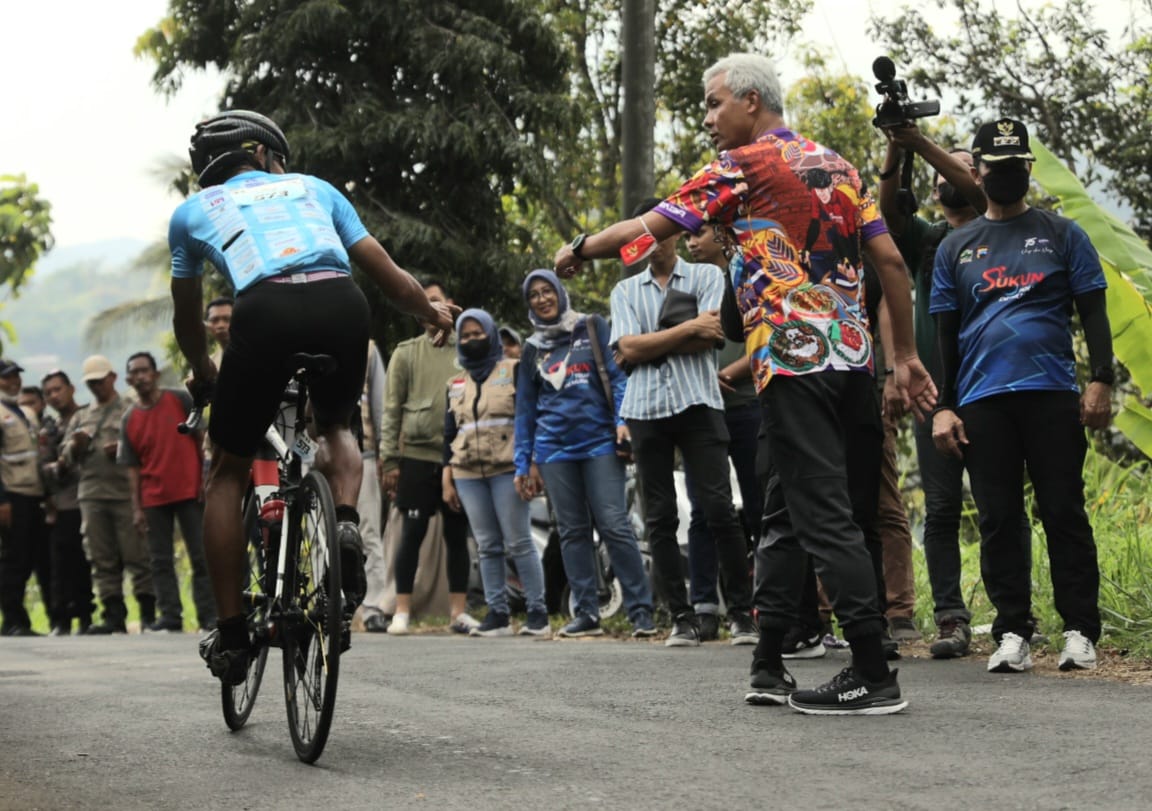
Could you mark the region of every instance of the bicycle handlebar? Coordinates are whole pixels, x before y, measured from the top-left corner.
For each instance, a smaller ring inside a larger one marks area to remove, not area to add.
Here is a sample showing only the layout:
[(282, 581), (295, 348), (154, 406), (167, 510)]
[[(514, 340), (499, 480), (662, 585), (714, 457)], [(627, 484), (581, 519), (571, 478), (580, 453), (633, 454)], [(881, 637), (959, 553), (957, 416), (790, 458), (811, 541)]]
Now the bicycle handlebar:
[(181, 435), (186, 435), (198, 430), (203, 420), (204, 410), (207, 404), (195, 404), (184, 421), (177, 426), (177, 430)]
[(193, 405), (184, 421), (177, 426), (177, 431), (184, 436), (200, 429), (203, 419), (205, 410), (211, 401), (214, 385), (209, 383), (206, 387), (200, 387), (195, 391), (190, 392), (193, 398)]

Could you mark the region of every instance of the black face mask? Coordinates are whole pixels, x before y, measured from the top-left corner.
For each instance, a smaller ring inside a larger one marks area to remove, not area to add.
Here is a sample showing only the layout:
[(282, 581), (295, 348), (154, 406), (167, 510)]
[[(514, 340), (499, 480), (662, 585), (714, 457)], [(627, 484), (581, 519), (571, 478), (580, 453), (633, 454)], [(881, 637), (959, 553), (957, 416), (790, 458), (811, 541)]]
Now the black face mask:
[(1002, 205), (1008, 205), (1023, 199), (1029, 189), (1030, 175), (1027, 165), (1020, 162), (1020, 165), (996, 169), (983, 176), (983, 184), (985, 193), (990, 200)]
[(491, 347), (490, 339), (486, 337), (481, 339), (477, 339), (461, 342), (458, 344), (460, 351), (464, 358), (471, 360), (481, 360), (489, 354)]
[(962, 209), (970, 206), (969, 200), (955, 188), (950, 182), (944, 181), (937, 186), (938, 197), (941, 204), (948, 209)]

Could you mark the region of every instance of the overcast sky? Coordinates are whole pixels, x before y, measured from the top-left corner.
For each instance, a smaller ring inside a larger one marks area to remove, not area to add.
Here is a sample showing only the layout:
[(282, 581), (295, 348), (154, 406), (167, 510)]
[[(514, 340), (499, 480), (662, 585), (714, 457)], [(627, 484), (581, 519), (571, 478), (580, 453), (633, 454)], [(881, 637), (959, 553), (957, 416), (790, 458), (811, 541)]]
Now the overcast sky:
[[(222, 80), (218, 76), (190, 75), (181, 94), (168, 100), (154, 93), (150, 84), (151, 64), (133, 57), (135, 39), (165, 16), (167, 0), (116, 0), (112, 4), (81, 0), (0, 0), (0, 74), (2, 78), (4, 119), (0, 124), (0, 174), (25, 174), (52, 205), (56, 243), (64, 247), (108, 239), (129, 238), (151, 241), (165, 236), (168, 217), (179, 200), (154, 175), (155, 166), (169, 156), (186, 157), (187, 142), (196, 121), (215, 111)], [(867, 44), (866, 22), (871, 6), (892, 14), (901, 3), (867, 0), (818, 0), (802, 39), (825, 45), (836, 64), (872, 83), (870, 64), (879, 53)], [(1135, 0), (1096, 0), (1096, 22), (1111, 26), (1128, 17)], [(785, 84), (798, 79), (782, 64)], [(941, 16), (932, 6), (928, 18)]]

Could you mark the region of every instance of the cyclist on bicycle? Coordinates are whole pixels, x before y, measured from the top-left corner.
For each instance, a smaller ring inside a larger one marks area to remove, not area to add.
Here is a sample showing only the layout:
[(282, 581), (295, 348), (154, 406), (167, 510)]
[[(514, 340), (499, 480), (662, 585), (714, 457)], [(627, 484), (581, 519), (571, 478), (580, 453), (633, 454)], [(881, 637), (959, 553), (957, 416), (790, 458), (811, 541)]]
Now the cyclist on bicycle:
[[(365, 594), (364, 560), (355, 507), (362, 475), (361, 453), (349, 427), (363, 385), (371, 316), (364, 295), (350, 277), (353, 260), (397, 307), (443, 330), (442, 339), (454, 327), (454, 306), (430, 303), (420, 283), (398, 266), (364, 226), (348, 200), (333, 186), (315, 177), (287, 171), (290, 149), (284, 134), (272, 120), (253, 112), (233, 109), (197, 124), (189, 152), (202, 189), (176, 208), (169, 227), (175, 336), (191, 368), (193, 393), (212, 392), (209, 435), (214, 449), (206, 485), (204, 542), (219, 618), (217, 628), (201, 648), (212, 674), (228, 684), (242, 683), (247, 673), (250, 643), (242, 595), (247, 560), (241, 510), (251, 463), (293, 372), (286, 364), (295, 353), (326, 354), (336, 359), (336, 370), (314, 383), (311, 399), (319, 442), (315, 465), (328, 479), (334, 497), (345, 596), (353, 611)], [(218, 371), (209, 356), (203, 323), (201, 275), (207, 259), (234, 285), (236, 298), (229, 342)]]

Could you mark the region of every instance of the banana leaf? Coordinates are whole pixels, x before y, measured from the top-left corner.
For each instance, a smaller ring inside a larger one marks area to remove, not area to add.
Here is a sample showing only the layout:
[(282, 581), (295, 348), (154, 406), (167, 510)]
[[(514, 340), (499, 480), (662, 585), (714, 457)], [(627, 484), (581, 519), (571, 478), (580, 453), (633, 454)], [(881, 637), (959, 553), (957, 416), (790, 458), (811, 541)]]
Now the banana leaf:
[[(1043, 145), (1033, 140), (1032, 148), (1036, 158), (1032, 176), (1047, 193), (1058, 199), (1062, 214), (1075, 221), (1085, 230), (1099, 254), (1107, 282), (1107, 306), (1112, 333), (1114, 354), (1127, 369), (1134, 384), (1143, 392), (1152, 391), (1152, 285), (1152, 249), (1126, 225), (1094, 202), (1075, 175)], [(1116, 420), (1116, 427), (1147, 455), (1152, 456), (1152, 412), (1135, 397), (1129, 396)]]

